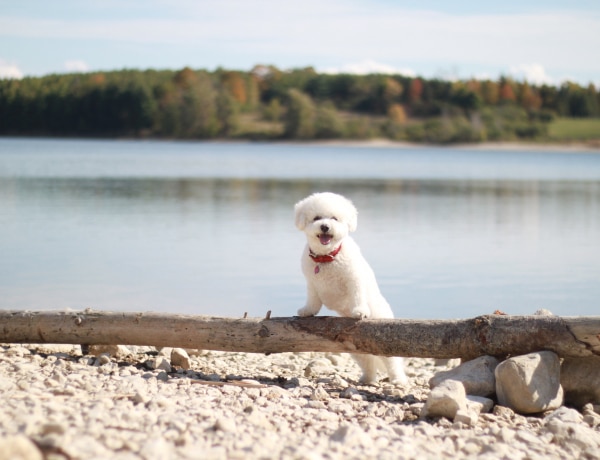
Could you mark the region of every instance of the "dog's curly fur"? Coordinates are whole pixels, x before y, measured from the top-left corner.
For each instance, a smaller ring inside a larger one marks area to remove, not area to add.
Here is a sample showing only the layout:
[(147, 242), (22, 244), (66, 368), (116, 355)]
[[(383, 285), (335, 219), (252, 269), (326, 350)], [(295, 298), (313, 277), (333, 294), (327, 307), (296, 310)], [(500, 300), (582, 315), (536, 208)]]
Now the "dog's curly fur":
[[(295, 221), (297, 228), (306, 233), (307, 243), (302, 258), (302, 269), (307, 282), (307, 298), (306, 305), (297, 311), (299, 316), (312, 316), (317, 314), (324, 305), (342, 316), (357, 318), (393, 318), (392, 310), (380, 291), (373, 271), (362, 255), (358, 246), (348, 234), (357, 228), (357, 210), (350, 200), (338, 194), (327, 192), (313, 194), (295, 204)], [(402, 358), (354, 354), (353, 356), (363, 371), (361, 382), (367, 384), (376, 382), (378, 370), (387, 372), (390, 382), (402, 384), (408, 382), (404, 371)], [(335, 253), (331, 261), (319, 262), (313, 259)]]

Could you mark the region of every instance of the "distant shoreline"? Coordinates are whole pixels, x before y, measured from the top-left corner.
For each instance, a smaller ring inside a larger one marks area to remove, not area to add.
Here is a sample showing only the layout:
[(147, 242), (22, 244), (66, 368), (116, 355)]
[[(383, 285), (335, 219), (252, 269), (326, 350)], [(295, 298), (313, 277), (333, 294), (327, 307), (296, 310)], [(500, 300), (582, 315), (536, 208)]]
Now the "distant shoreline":
[(301, 141), (297, 140), (275, 139), (263, 139), (259, 140), (222, 138), (210, 139), (188, 139), (157, 137), (65, 137), (43, 136), (0, 136), (0, 141), (4, 139), (39, 140), (43, 139), (56, 140), (84, 140), (129, 141), (186, 142), (230, 144), (254, 144), (258, 143), (303, 146), (328, 147), (363, 148), (414, 149), (438, 148), (451, 150), (456, 149), (478, 151), (511, 151), (600, 153), (600, 140), (584, 142), (550, 142), (546, 143), (538, 142), (507, 141), (495, 142), (490, 141), (475, 143), (453, 143), (449, 144), (417, 143), (402, 141), (396, 141), (383, 138), (378, 138), (362, 140), (348, 139), (314, 140)]

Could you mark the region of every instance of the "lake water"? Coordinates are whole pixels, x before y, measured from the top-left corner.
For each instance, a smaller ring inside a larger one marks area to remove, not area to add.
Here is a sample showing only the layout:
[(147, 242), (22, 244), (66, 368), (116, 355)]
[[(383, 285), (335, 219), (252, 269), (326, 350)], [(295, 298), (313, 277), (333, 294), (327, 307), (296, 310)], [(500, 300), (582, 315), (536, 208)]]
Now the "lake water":
[(350, 197), (359, 209), (359, 226), (354, 236), (377, 275), (381, 289), (399, 318), (465, 318), (500, 310), (510, 314), (530, 314), (543, 307), (561, 315), (600, 315), (600, 154), (577, 152), (485, 151), (465, 148), (403, 147), (388, 148), (252, 143), (226, 143), (28, 139), (0, 138), (0, 309), (94, 309), (128, 311), (154, 311), (239, 317), (244, 315), (292, 316), (304, 302), (305, 286), (298, 262), (306, 239), (293, 225), (293, 204), (314, 191), (330, 190)]

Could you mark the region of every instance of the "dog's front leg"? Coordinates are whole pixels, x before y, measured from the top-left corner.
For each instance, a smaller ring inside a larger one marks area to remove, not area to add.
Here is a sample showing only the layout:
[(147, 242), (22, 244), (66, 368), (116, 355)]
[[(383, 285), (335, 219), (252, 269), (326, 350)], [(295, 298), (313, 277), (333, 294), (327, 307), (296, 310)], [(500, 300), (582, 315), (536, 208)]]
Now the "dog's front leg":
[(367, 300), (367, 296), (365, 291), (362, 287), (360, 283), (355, 283), (355, 291), (352, 297), (353, 301), (351, 306), (349, 310), (349, 316), (353, 318), (362, 319), (369, 318), (371, 315), (371, 311), (368, 304)]
[(309, 283), (307, 287), (307, 298), (306, 305), (298, 310), (297, 314), (301, 317), (314, 316), (319, 313), (322, 306), (321, 300), (317, 293), (315, 288)]

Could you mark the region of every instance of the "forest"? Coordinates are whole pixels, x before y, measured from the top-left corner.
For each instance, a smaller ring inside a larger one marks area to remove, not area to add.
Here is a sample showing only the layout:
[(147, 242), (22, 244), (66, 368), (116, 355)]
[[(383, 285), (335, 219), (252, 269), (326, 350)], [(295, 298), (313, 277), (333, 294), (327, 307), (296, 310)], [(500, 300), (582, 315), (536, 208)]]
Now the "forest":
[(497, 80), (474, 80), (452, 81), (395, 75), (374, 74), (366, 75), (317, 73), (313, 68), (281, 70), (273, 66), (257, 65), (251, 71), (215, 70), (128, 70), (66, 74), (0, 80), (0, 136), (117, 137), (135, 138), (292, 140), (389, 138), (393, 140), (444, 144), (462, 142), (530, 140), (535, 141), (555, 140), (549, 127), (558, 120), (591, 119), (592, 137), (600, 138), (600, 92), (591, 83), (588, 87), (566, 82), (559, 86), (535, 85), (502, 77)]

